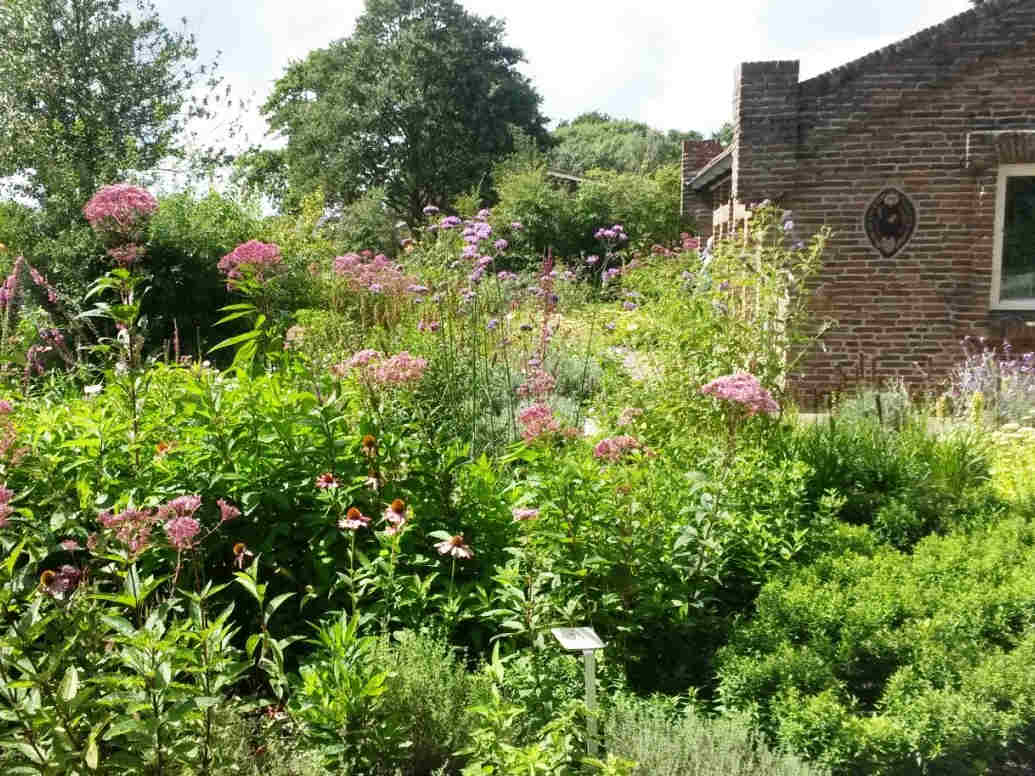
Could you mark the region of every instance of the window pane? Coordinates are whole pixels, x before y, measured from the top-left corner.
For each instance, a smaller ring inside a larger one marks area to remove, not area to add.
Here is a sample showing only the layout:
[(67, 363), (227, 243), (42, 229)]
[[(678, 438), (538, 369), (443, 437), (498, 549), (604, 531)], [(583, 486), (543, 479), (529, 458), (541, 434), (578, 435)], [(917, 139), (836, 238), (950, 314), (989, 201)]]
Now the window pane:
[(1001, 299), (1026, 299), (1035, 298), (1035, 176), (1016, 176), (1007, 178), (1003, 245)]

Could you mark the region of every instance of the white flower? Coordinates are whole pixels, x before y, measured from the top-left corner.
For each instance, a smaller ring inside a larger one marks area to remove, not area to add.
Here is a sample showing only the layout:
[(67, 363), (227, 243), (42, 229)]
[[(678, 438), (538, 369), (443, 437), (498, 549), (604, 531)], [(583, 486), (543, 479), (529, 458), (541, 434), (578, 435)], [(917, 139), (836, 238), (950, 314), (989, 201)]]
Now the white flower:
[(84, 394), (88, 397), (92, 397), (98, 395), (102, 391), (103, 385), (101, 384), (93, 384), (95, 385), (84, 386)]

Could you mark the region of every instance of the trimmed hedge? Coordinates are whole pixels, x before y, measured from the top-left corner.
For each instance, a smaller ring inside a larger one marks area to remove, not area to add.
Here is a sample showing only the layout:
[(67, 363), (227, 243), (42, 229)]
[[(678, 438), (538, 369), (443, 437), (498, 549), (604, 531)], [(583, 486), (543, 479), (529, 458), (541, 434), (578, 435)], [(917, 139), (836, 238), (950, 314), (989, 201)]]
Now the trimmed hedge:
[(736, 631), (729, 646), (720, 653), (720, 696), (725, 707), (749, 711), (774, 741), (824, 764), (840, 774), (975, 774), (1002, 767), (1028, 750), (1035, 727), (1035, 526), (1014, 516), (981, 531), (923, 539), (911, 556), (886, 547), (870, 555), (853, 553), (828, 557), (767, 584), (758, 596), (756, 616)]

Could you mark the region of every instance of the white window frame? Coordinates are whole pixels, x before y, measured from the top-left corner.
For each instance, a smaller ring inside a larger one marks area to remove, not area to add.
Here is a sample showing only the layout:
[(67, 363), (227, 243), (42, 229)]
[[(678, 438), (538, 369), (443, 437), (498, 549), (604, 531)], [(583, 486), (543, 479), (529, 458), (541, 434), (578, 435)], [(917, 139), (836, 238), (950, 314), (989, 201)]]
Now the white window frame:
[(996, 203), (994, 227), (994, 243), (991, 294), (991, 310), (1035, 310), (1035, 297), (1029, 298), (1004, 300), (1000, 299), (1002, 278), (1003, 243), (1005, 227), (1006, 188), (1008, 177), (1035, 177), (1035, 162), (1024, 164), (1007, 164), (999, 166), (996, 193)]

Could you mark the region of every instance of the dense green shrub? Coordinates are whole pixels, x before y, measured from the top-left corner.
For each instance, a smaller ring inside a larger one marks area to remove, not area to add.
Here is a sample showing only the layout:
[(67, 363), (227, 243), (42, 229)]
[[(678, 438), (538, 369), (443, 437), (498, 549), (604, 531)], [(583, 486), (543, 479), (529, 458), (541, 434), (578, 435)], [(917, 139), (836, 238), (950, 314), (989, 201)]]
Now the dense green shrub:
[(831, 766), (836, 773), (911, 774), (971, 774), (1010, 758), (1012, 751), (1030, 744), (1030, 731), (1035, 728), (1035, 682), (1031, 669), (1035, 646), (1035, 527), (1020, 518), (1010, 518), (989, 528), (922, 540), (911, 557), (887, 548), (868, 554), (828, 555), (812, 565), (768, 583), (757, 598), (755, 616), (735, 632), (730, 646), (720, 654), (720, 696), (726, 708), (747, 710), (777, 743)]
[(678, 166), (664, 166), (649, 174), (593, 170), (573, 191), (569, 191), (548, 175), (546, 166), (539, 161), (525, 166), (507, 166), (497, 171), (496, 182), (498, 203), (494, 208), (494, 218), (501, 223), (520, 222), (525, 228), (523, 239), (531, 257), (544, 255), (549, 251), (555, 256), (575, 257), (603, 253), (603, 245), (593, 237), (596, 230), (605, 225), (622, 224), (634, 245), (648, 246), (654, 243), (670, 243), (679, 238), (680, 224), (678, 213), (679, 179)]
[(604, 719), (604, 745), (608, 754), (636, 762), (635, 776), (819, 776), (825, 772), (824, 768), (806, 764), (794, 756), (774, 752), (752, 730), (747, 719), (739, 717), (712, 719), (703, 718), (691, 704), (681, 709), (677, 702), (659, 697), (644, 701), (620, 694)]
[(253, 237), (259, 225), (258, 215), (255, 209), (229, 196), (212, 191), (202, 196), (186, 191), (160, 199), (158, 209), (151, 219), (150, 242), (141, 268), (151, 276), (149, 292), (145, 295), (143, 311), (149, 318), (149, 332), (152, 345), (171, 340), (174, 333), (174, 321), (179, 332), (182, 352), (201, 356), (215, 340), (210, 330), (221, 315), (219, 309), (231, 301), (224, 276), (217, 268), (218, 261), (237, 246)]
[(872, 525), (878, 536), (897, 547), (908, 548), (925, 535), (988, 520), (997, 513), (999, 502), (989, 485), (990, 469), (989, 446), (979, 435), (965, 429), (940, 434), (929, 428), (927, 418), (914, 414), (898, 428), (882, 425), (875, 416), (842, 417), (797, 428), (794, 432), (771, 440), (787, 458), (804, 462), (812, 469), (805, 498), (814, 503), (823, 493), (834, 490), (845, 500), (839, 516), (850, 523)]

